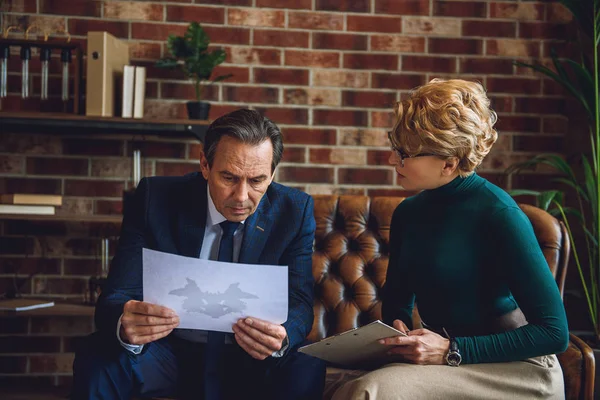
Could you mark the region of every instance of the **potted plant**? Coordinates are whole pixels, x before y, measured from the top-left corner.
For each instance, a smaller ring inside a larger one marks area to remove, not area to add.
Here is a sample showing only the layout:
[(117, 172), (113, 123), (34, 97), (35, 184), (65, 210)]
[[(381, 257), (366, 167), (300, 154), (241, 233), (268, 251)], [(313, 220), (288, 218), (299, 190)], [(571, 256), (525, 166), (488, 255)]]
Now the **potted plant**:
[[(574, 203), (575, 207), (566, 207), (564, 193), (558, 189), (541, 192), (528, 190), (512, 190), (511, 195), (534, 195), (538, 206), (561, 218), (567, 228), (571, 243), (573, 256), (581, 281), (590, 319), (594, 329), (596, 347), (600, 346), (600, 256), (599, 252), (600, 232), (600, 130), (598, 46), (600, 42), (600, 0), (559, 0), (572, 14), (577, 23), (579, 37), (577, 43), (580, 48), (579, 59), (560, 59), (552, 52), (553, 70), (538, 64), (515, 63), (520, 66), (528, 67), (545, 75), (563, 86), (577, 101), (583, 108), (587, 115), (589, 131), (571, 133), (589, 135), (589, 146), (571, 158), (573, 162), (569, 163), (557, 154), (541, 154), (527, 161), (512, 166), (506, 171), (510, 174), (542, 164), (547, 165), (559, 172), (561, 177), (555, 179), (556, 182), (570, 187), (575, 195)], [(579, 232), (580, 236), (573, 234)]]
[(190, 119), (207, 119), (210, 108), (210, 103), (202, 101), (202, 91), (206, 82), (210, 85), (228, 78), (232, 76), (231, 74), (218, 76), (212, 79), (211, 76), (214, 68), (224, 62), (226, 57), (226, 52), (222, 49), (216, 49), (209, 52), (208, 47), (210, 43), (209, 37), (200, 24), (196, 22), (192, 22), (183, 36), (169, 35), (167, 42), (167, 47), (171, 55), (156, 62), (156, 66), (160, 68), (177, 69), (181, 69), (184, 73), (187, 79), (192, 79), (194, 83), (196, 101), (191, 101), (187, 102), (188, 115)]

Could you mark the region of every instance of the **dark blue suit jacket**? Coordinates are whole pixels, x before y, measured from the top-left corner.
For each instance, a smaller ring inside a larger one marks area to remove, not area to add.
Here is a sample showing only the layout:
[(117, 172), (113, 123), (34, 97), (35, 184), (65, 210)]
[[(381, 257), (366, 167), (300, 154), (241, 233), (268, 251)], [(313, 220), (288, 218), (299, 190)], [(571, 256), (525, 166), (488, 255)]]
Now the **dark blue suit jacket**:
[[(124, 305), (129, 299), (142, 300), (142, 247), (163, 252), (198, 258), (203, 241), (207, 211), (207, 182), (198, 172), (181, 177), (159, 177), (145, 178), (140, 181), (130, 208), (124, 217), (118, 248), (112, 262), (107, 282), (97, 304), (95, 318), (98, 329), (107, 333), (116, 339), (115, 330)], [(289, 305), (288, 320), (282, 325), (286, 328), (291, 348), (303, 342), (310, 331), (313, 321), (313, 294), (312, 253), (315, 226), (312, 197), (302, 192), (272, 182), (255, 212), (246, 220), (243, 240), (239, 256), (239, 263), (254, 264), (289, 265)]]

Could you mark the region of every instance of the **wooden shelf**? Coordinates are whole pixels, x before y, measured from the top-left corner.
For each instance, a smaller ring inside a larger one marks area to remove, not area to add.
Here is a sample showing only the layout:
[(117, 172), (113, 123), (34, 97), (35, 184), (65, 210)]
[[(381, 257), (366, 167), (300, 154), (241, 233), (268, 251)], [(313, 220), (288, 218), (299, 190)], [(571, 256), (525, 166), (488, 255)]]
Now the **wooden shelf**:
[(19, 317), (42, 316), (93, 316), (94, 314), (95, 307), (91, 305), (64, 303), (56, 303), (55, 306), (25, 311), (18, 311), (0, 310), (0, 317)]
[(18, 131), (51, 134), (63, 134), (68, 133), (85, 135), (94, 134), (149, 135), (173, 138), (196, 138), (201, 142), (210, 122), (202, 120), (192, 120), (172, 119), (168, 120), (154, 119), (142, 119), (107, 117), (92, 117), (63, 113), (0, 112), (0, 132)]
[(118, 215), (45, 215), (23, 214), (4, 214), (0, 213), (0, 220), (16, 220), (39, 221), (54, 221), (77, 222), (88, 222), (111, 223), (116, 223), (120, 224), (122, 221), (122, 216)]

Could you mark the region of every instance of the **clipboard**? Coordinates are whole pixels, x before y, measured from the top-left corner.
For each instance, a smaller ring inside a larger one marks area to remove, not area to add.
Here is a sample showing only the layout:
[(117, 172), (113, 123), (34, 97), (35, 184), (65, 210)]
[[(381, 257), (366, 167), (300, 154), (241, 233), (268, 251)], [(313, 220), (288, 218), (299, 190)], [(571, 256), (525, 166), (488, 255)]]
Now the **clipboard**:
[(361, 327), (344, 332), (337, 335), (325, 338), (318, 342), (307, 345), (299, 348), (298, 351), (324, 360), (337, 365), (345, 367), (354, 367), (359, 366), (364, 367), (379, 362), (384, 354), (390, 350), (390, 346), (379, 344), (379, 340), (385, 338), (397, 336), (407, 336), (406, 334), (378, 320)]

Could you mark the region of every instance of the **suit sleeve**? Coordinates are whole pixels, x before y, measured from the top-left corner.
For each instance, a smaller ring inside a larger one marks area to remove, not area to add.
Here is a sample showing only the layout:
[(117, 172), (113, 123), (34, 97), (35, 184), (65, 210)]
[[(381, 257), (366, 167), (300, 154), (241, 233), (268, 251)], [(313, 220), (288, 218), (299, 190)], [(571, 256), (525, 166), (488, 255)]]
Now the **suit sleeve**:
[(288, 265), (289, 283), (289, 306), (288, 319), (283, 325), (287, 331), (289, 342), (289, 348), (294, 348), (304, 341), (310, 332), (313, 321), (313, 289), (314, 281), (312, 271), (312, 260), (314, 236), (316, 226), (313, 212), (314, 208), (313, 198), (309, 197), (305, 205), (299, 232), (283, 255), (282, 263)]
[(96, 307), (95, 316), (96, 325), (100, 332), (106, 333), (116, 342), (115, 331), (125, 303), (132, 299), (141, 301), (143, 296), (142, 283), (142, 249), (147, 246), (146, 230), (147, 220), (146, 215), (149, 187), (148, 181), (144, 178), (140, 182), (135, 192), (134, 198), (130, 208), (124, 217), (120, 236), (116, 253), (112, 261), (109, 273)]

